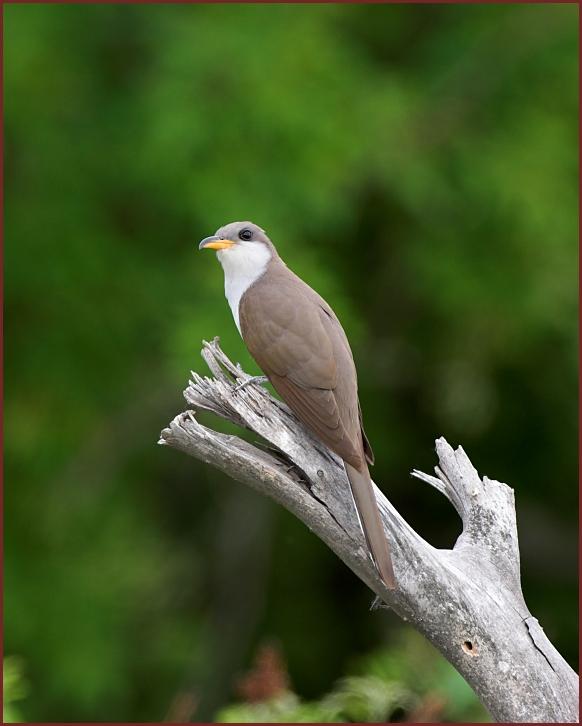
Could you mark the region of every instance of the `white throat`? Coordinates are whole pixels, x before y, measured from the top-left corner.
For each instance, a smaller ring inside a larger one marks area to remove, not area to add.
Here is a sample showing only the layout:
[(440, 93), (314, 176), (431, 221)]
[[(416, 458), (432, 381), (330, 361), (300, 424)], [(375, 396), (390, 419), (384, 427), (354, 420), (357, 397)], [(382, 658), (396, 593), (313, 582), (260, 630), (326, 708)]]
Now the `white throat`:
[(239, 307), (241, 298), (248, 288), (262, 276), (272, 256), (268, 247), (260, 242), (249, 242), (241, 241), (231, 248), (218, 251), (217, 256), (224, 270), (225, 280), (225, 294), (231, 309), (236, 326), (241, 334), (239, 315)]

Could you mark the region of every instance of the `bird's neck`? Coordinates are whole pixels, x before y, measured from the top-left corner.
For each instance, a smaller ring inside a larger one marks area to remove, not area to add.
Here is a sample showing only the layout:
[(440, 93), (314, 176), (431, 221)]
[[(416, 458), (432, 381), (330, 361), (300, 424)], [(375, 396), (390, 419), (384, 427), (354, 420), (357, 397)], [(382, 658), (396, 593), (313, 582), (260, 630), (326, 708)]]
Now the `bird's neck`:
[(242, 296), (254, 283), (264, 275), (273, 257), (271, 250), (265, 245), (253, 243), (245, 245), (244, 243), (217, 255), (224, 271), (225, 285), (225, 294), (232, 312), (235, 323), (240, 333), (239, 307)]

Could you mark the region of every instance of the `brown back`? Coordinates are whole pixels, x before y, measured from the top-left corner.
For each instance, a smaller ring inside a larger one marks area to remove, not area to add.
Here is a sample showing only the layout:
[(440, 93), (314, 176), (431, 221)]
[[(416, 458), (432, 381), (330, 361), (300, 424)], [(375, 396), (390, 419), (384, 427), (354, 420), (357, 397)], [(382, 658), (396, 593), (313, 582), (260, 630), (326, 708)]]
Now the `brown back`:
[(318, 438), (343, 459), (356, 468), (361, 469), (366, 458), (372, 464), (373, 454), (363, 431), (357, 391), (357, 376), (352, 354), (345, 334), (337, 318), (326, 301), (292, 272), (278, 257), (273, 257), (264, 275), (245, 292), (240, 302), (239, 313), (242, 335), (250, 353), (267, 376), (275, 389), (297, 416)]

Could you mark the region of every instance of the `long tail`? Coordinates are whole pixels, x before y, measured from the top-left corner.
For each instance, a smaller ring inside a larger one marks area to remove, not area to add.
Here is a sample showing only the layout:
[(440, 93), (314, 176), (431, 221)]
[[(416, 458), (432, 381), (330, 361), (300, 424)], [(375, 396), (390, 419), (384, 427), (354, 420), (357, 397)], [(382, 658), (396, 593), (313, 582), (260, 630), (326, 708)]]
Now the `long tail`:
[(374, 493), (372, 483), (366, 466), (362, 472), (344, 461), (347, 475), (350, 483), (353, 496), (363, 531), (374, 561), (381, 577), (388, 589), (394, 589), (396, 586), (389, 544), (386, 537)]

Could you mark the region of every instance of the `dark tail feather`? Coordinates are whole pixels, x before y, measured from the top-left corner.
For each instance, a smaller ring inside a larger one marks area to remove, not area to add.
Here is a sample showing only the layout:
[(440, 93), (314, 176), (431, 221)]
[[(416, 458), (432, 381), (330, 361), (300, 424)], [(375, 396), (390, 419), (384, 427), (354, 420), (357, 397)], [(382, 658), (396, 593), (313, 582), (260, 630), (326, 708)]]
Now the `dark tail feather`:
[(364, 534), (378, 571), (387, 588), (392, 590), (396, 587), (389, 545), (384, 530), (369, 474), (366, 467), (362, 472), (345, 462), (346, 471)]

